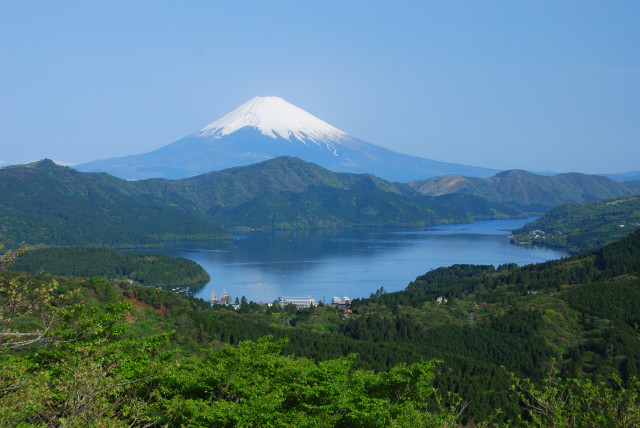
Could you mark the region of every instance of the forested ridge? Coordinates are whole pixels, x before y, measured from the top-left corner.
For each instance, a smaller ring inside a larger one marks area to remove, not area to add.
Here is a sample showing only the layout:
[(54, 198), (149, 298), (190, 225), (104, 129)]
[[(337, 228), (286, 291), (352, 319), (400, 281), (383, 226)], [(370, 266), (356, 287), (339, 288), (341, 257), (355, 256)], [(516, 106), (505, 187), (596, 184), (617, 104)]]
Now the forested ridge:
[(21, 271), (33, 274), (41, 272), (56, 275), (83, 277), (89, 277), (102, 276), (108, 279), (129, 279), (148, 286), (163, 288), (188, 293), (202, 287), (210, 278), (209, 274), (198, 264), (188, 259), (171, 257), (160, 254), (143, 254), (131, 252), (123, 252), (97, 247), (48, 247), (29, 250), (16, 260), (10, 268), (14, 271)]
[(557, 206), (569, 203), (580, 203), (613, 198), (640, 193), (640, 181), (626, 181), (617, 183), (607, 177), (577, 173), (564, 173), (551, 176), (540, 175), (521, 170), (507, 170), (488, 178), (467, 177), (459, 175), (450, 175), (415, 181), (408, 183), (410, 187), (425, 195), (438, 196), (453, 194), (464, 195), (473, 195), (492, 202), (499, 202), (532, 215), (540, 215)]
[(625, 197), (585, 203), (572, 203), (559, 206), (547, 212), (541, 217), (519, 229), (514, 231), (512, 242), (521, 245), (539, 245), (562, 249), (575, 254), (595, 249), (612, 242), (640, 229), (640, 195), (634, 195)]
[[(262, 306), (245, 300), (238, 311), (201, 300), (124, 282), (1, 272), (3, 301), (10, 300), (12, 290), (50, 288), (51, 302), (50, 308), (39, 309), (42, 316), (55, 307), (65, 311), (39, 343), (6, 351), (17, 338), (3, 335), (0, 410), (7, 421), (45, 423), (63, 418), (70, 425), (95, 424), (103, 418), (128, 424), (221, 426), (256, 425), (288, 426), (294, 421), (302, 426), (438, 426), (479, 423), (540, 426), (559, 425), (633, 426), (640, 423), (638, 383), (634, 380), (640, 370), (640, 279), (640, 231), (612, 244), (586, 254), (529, 266), (504, 265), (499, 267), (460, 265), (433, 270), (417, 278), (403, 292), (385, 293), (382, 289), (352, 303), (352, 315), (325, 304), (307, 310)], [(78, 385), (91, 385), (94, 367), (109, 370), (108, 360), (115, 365), (95, 382), (114, 382), (113, 393), (95, 394), (91, 406), (65, 400)], [(34, 331), (36, 321), (28, 316), (16, 324), (4, 324), (2, 331)], [(15, 406), (29, 398), (44, 405)], [(440, 296), (447, 298), (446, 305), (435, 302)]]
[(522, 171), (506, 171), (488, 179), (468, 179), (456, 176), (406, 184), (389, 182), (367, 174), (336, 173), (293, 157), (281, 157), (252, 165), (213, 172), (181, 180), (152, 179), (139, 181), (122, 180), (103, 173), (82, 173), (46, 160), (25, 165), (14, 165), (0, 169), (0, 231), (4, 244), (16, 249), (22, 241), (29, 245), (95, 245), (114, 248), (135, 247), (158, 247), (171, 240), (206, 240), (231, 238), (225, 230), (338, 228), (351, 227), (416, 227), (452, 223), (466, 223), (481, 219), (522, 218), (531, 213), (541, 212), (564, 202), (590, 200), (629, 194), (640, 189), (639, 182), (616, 183), (605, 177), (572, 174), (544, 177)]
[(471, 222), (476, 219), (524, 217), (523, 211), (502, 204), (471, 196), (425, 197), (405, 184), (391, 183), (371, 175), (336, 173), (296, 158), (282, 157), (252, 165), (214, 172), (182, 180), (153, 179), (138, 181), (121, 180), (104, 173), (82, 173), (67, 167), (58, 166), (49, 160), (0, 168), (0, 197), (4, 202), (0, 207), (0, 236), (7, 247), (18, 248), (20, 244), (53, 246), (94, 245), (113, 248), (160, 247), (167, 241), (229, 239), (230, 235), (224, 230), (271, 229), (295, 229), (361, 227), (423, 227), (427, 225)]
[(117, 248), (134, 247), (160, 247), (164, 241), (177, 240), (201, 240), (230, 239), (230, 234), (210, 221), (181, 210), (176, 205), (157, 204), (126, 191), (127, 182), (104, 174), (88, 174), (79, 172), (67, 167), (60, 167), (47, 159), (33, 164), (8, 166), (0, 169), (0, 227), (0, 236), (7, 247), (18, 248), (23, 241), (29, 245), (94, 245)]

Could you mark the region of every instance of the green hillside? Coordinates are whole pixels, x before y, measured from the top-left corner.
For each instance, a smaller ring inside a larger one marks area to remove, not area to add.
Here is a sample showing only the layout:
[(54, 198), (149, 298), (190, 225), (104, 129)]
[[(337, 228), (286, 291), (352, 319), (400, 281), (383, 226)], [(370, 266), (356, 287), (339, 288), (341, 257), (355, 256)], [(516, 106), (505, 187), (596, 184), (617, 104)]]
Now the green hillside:
[(70, 168), (56, 165), (51, 161), (46, 160), (27, 165), (11, 166), (0, 169), (0, 233), (0, 241), (9, 247), (16, 247), (19, 243), (53, 245), (96, 245), (112, 247), (145, 246), (160, 246), (162, 241), (178, 239), (187, 240), (229, 238), (228, 233), (212, 222), (181, 211), (175, 207), (148, 202), (137, 196), (127, 192), (128, 183), (103, 173), (97, 174), (81, 173)]
[(244, 167), (239, 167), (175, 181), (151, 180), (135, 183), (136, 190), (141, 195), (152, 195), (157, 202), (170, 200), (186, 211), (205, 216), (230, 229), (318, 228), (331, 227), (380, 226), (418, 227), (445, 223), (469, 222), (476, 218), (503, 218), (524, 216), (522, 212), (498, 203), (483, 201), (458, 205), (438, 198), (426, 198), (404, 184), (388, 182), (370, 175), (358, 174), (336, 173), (296, 158), (281, 157)]
[(511, 170), (502, 172), (492, 177), (484, 178), (476, 178), (453, 175), (440, 177), (408, 183), (410, 187), (425, 195), (436, 196), (455, 194), (475, 195), (493, 202), (499, 202), (503, 203), (532, 215), (541, 214), (552, 208), (562, 204), (574, 202), (587, 202), (618, 197), (640, 193), (640, 181), (630, 181), (618, 183), (606, 177), (576, 173), (559, 174), (549, 177), (518, 170)]
[[(294, 421), (303, 426), (371, 426), (376, 424), (404, 426), (474, 425), (483, 423), (532, 426), (634, 426), (640, 422), (640, 346), (637, 326), (640, 322), (640, 230), (604, 248), (567, 259), (520, 267), (458, 265), (434, 270), (415, 279), (403, 292), (387, 293), (380, 289), (368, 298), (352, 301), (353, 314), (345, 314), (325, 304), (304, 311), (245, 302), (238, 311), (192, 298), (131, 284), (0, 272), (2, 301), (36, 302), (54, 286), (53, 305), (38, 309), (38, 318), (24, 317), (0, 325), (0, 332), (30, 332), (54, 310), (56, 320), (32, 349), (25, 344), (17, 354), (4, 351), (22, 336), (0, 335), (0, 381), (0, 417), (14, 425), (23, 422), (69, 420), (75, 425), (125, 424), (250, 426), (255, 425), (289, 426)], [(69, 397), (81, 397), (86, 406), (69, 408)], [(544, 403), (546, 411), (541, 414), (534, 410)], [(435, 302), (441, 296), (447, 299), (446, 305)], [(436, 358), (442, 363), (423, 363)], [(20, 389), (9, 388), (21, 381)]]
[(23, 241), (30, 245), (95, 245), (111, 247), (160, 246), (166, 240), (197, 240), (229, 238), (221, 226), (234, 229), (277, 229), (375, 226), (418, 227), (438, 224), (471, 222), (475, 218), (504, 218), (522, 216), (521, 212), (503, 204), (468, 198), (460, 204), (450, 198), (424, 197), (406, 185), (388, 182), (369, 175), (338, 174), (295, 158), (282, 157), (253, 165), (175, 181), (160, 179), (137, 181), (121, 180), (103, 173), (83, 173), (45, 161), (0, 169), (0, 197), (5, 203), (0, 206), (0, 239), (12, 248)]
[(541, 245), (563, 249), (575, 254), (597, 248), (621, 238), (640, 228), (640, 195), (579, 204), (575, 203), (562, 205), (551, 210), (536, 220), (527, 224), (521, 229), (515, 231), (511, 241), (520, 245)]

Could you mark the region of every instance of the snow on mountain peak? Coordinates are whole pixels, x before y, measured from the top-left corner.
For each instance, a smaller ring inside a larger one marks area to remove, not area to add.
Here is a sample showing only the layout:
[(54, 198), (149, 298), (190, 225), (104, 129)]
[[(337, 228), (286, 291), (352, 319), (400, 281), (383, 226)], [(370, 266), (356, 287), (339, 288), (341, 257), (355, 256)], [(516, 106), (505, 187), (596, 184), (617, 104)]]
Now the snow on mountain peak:
[(275, 139), (279, 136), (290, 141), (292, 137), (303, 142), (310, 140), (317, 144), (324, 143), (336, 153), (332, 143), (348, 138), (348, 134), (334, 127), (279, 97), (270, 96), (268, 97), (255, 97), (240, 106), (228, 114), (199, 131), (199, 135), (220, 138), (247, 126), (256, 128), (263, 134)]

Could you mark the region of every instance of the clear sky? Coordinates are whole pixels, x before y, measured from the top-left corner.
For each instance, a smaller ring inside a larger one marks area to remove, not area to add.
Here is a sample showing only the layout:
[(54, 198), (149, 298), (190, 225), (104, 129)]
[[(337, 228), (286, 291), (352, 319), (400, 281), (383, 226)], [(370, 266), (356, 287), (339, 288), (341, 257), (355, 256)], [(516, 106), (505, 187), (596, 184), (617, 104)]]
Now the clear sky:
[(518, 168), (541, 171), (619, 172), (640, 169), (640, 1), (476, 1), (298, 1), (63, 1), (0, 0), (0, 160), (5, 165), (47, 157), (73, 163), (147, 152), (195, 132), (256, 95), (277, 95), (360, 139), (400, 152), (443, 161), (504, 169)]

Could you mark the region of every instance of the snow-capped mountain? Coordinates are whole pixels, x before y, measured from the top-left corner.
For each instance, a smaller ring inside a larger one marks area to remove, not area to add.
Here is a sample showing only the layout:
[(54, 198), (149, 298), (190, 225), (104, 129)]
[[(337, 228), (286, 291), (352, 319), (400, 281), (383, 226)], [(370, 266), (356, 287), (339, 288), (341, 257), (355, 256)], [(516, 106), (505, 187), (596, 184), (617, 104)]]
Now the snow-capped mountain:
[(228, 114), (187, 137), (148, 153), (91, 162), (77, 166), (79, 170), (89, 172), (103, 171), (125, 179), (166, 178), (183, 178), (217, 170), (246, 165), (280, 156), (294, 156), (337, 172), (369, 173), (391, 181), (408, 181), (452, 174), (481, 177), (491, 176), (498, 171), (490, 169), (445, 163), (398, 153), (357, 139), (278, 97), (255, 97)]
[(275, 138), (281, 137), (290, 141), (294, 138), (306, 144), (310, 142), (326, 145), (329, 150), (336, 150), (332, 143), (338, 143), (342, 140), (348, 138), (348, 134), (338, 129), (278, 97), (255, 97), (223, 117), (202, 129), (199, 135), (204, 136), (209, 135), (220, 138), (237, 131), (247, 126), (255, 128), (265, 135)]

